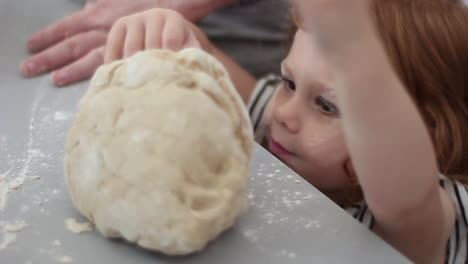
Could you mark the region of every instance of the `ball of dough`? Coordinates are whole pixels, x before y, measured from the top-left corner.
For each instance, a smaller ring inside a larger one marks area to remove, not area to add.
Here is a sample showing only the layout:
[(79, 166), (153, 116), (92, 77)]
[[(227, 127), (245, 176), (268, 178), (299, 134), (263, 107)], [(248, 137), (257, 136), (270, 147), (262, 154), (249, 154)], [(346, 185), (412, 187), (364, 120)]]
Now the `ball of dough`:
[(67, 135), (64, 163), (66, 182), (74, 204), (81, 213), (94, 223), (99, 231), (107, 237), (120, 237), (146, 248), (172, 255), (188, 254), (202, 249), (207, 243), (232, 225), (247, 206), (246, 192), (249, 180), (248, 164), (252, 155), (253, 135), (247, 112), (225, 69), (215, 58), (198, 49), (187, 49), (177, 53), (160, 50), (143, 51), (127, 59), (102, 66), (94, 75), (89, 89), (79, 104), (79, 109), (72, 126)]

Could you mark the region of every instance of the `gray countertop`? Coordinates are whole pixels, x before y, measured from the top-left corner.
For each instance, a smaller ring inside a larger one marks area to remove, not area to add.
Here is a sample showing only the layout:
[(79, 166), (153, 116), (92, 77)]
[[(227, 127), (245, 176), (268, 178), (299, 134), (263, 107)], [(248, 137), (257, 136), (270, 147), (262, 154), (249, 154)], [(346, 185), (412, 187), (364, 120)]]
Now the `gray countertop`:
[(54, 88), (47, 75), (31, 79), (23, 79), (18, 73), (18, 63), (27, 56), (24, 44), (30, 34), (58, 18), (80, 8), (78, 1), (62, 0), (0, 0), (0, 263), (11, 264), (59, 263), (63, 262), (80, 263), (280, 263), (408, 263), (403, 257), (337, 206), (263, 149), (257, 145), (251, 166), (252, 178), (249, 197), (250, 205), (248, 212), (239, 219), (234, 227), (223, 234), (200, 253), (185, 257), (172, 258), (138, 248), (118, 240), (108, 240), (95, 231), (76, 234), (65, 227), (66, 218), (74, 218), (80, 221), (85, 221), (74, 208), (64, 185), (62, 160), (65, 134), (72, 121), (77, 103), (89, 84), (85, 82), (66, 88)]

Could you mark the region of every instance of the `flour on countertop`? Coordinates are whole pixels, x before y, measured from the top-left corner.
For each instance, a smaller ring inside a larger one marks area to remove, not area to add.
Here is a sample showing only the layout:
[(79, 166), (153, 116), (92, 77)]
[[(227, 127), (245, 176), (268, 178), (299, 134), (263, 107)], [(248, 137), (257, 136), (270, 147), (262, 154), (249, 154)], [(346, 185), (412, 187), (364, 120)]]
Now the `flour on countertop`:
[(19, 190), (23, 185), (25, 181), (25, 177), (23, 176), (18, 176), (9, 182), (8, 186), (9, 190)]
[(16, 239), (17, 235), (15, 233), (22, 231), (27, 225), (24, 221), (15, 221), (14, 223), (8, 222), (2, 222), (4, 221), (0, 222), (0, 228), (2, 239), (0, 243), (0, 250), (3, 250), (16, 241)]
[(36, 248), (35, 250), (37, 253), (44, 254), (49, 256), (51, 260), (50, 263), (58, 263), (56, 262), (65, 263), (69, 263), (73, 262), (73, 261), (72, 257), (67, 254), (64, 250), (65, 248), (60, 246), (63, 244), (58, 240), (54, 240), (50, 245), (49, 243), (50, 247), (48, 248)]
[(43, 88), (47, 86), (48, 78), (44, 77), (41, 80), (34, 90), (34, 100), (32, 104), (27, 131), (27, 140), (23, 150), (26, 155), (21, 158), (15, 157), (15, 155), (8, 154), (7, 147), (7, 138), (3, 136), (0, 139), (1, 150), (7, 154), (7, 163), (11, 168), (6, 172), (0, 175), (0, 212), (6, 208), (9, 193), (15, 191), (20, 190), (28, 179), (37, 179), (40, 177), (32, 174), (33, 163), (39, 158), (45, 158), (46, 156), (38, 147), (40, 144), (37, 136), (43, 127), (46, 128), (50, 127), (49, 123), (42, 126), (42, 123), (36, 124), (40, 101), (47, 95)]
[(291, 259), (297, 258), (296, 257), (296, 253), (294, 252), (283, 249), (284, 250), (282, 250), (276, 255), (282, 257), (287, 257)]
[(0, 244), (0, 251), (6, 249), (8, 246), (16, 241), (16, 234), (7, 232), (3, 234), (3, 239), (1, 243)]
[(251, 241), (249, 242), (257, 242), (259, 238), (258, 236), (259, 232), (259, 230), (251, 229), (250, 229), (243, 231), (244, 238), (245, 237)]
[(70, 118), (72, 115), (72, 114), (61, 111), (56, 111), (58, 112), (55, 112), (54, 116), (54, 120), (58, 121), (62, 121), (70, 119)]
[(6, 172), (0, 175), (0, 213), (5, 208), (7, 199), (7, 194), (9, 190), (7, 181), (6, 180), (6, 176), (8, 175), (9, 171)]
[(69, 256), (64, 256), (60, 258), (60, 262), (63, 263), (69, 263), (73, 262), (73, 259)]
[(23, 163), (21, 168), (18, 168), (19, 172), (16, 177), (13, 177), (12, 169), (10, 169), (6, 172), (0, 174), (0, 211), (4, 210), (7, 204), (8, 192), (20, 190), (23, 186), (27, 178), (39, 179), (40, 176), (30, 175), (31, 171), (30, 169), (32, 161), (40, 157), (44, 157), (44, 154), (38, 149), (32, 149), (32, 140), (30, 139), (27, 144), (28, 150), (26, 159), (21, 160)]
[(13, 223), (7, 223), (9, 222), (3, 223), (0, 222), (0, 225), (3, 225), (3, 230), (7, 232), (18, 232), (23, 230), (28, 225), (23, 221), (17, 221)]
[(319, 221), (317, 220), (310, 220), (310, 221), (306, 223), (304, 227), (307, 229), (314, 228), (320, 228), (321, 226)]
[(67, 228), (68, 229), (74, 233), (79, 233), (83, 232), (92, 231), (93, 229), (93, 227), (91, 223), (89, 222), (77, 222), (77, 220), (73, 218), (69, 218), (65, 221), (65, 225)]

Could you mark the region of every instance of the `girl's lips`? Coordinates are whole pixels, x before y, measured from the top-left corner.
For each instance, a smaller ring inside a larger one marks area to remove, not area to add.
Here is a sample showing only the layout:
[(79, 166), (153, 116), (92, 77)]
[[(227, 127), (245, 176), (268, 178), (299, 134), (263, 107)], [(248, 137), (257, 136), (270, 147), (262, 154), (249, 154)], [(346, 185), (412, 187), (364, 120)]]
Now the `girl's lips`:
[(272, 138), (269, 138), (269, 143), (270, 151), (279, 156), (292, 156), (295, 155), (280, 144), (280, 143), (276, 141)]

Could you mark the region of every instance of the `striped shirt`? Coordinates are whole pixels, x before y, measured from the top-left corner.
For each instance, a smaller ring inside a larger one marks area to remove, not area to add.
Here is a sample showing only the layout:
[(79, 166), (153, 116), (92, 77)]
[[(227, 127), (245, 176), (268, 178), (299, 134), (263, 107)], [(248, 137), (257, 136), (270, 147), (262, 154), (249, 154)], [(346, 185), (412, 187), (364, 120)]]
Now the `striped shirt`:
[[(450, 196), (453, 202), (456, 213), (456, 219), (454, 225), (454, 231), (448, 242), (447, 249), (447, 264), (457, 264), (468, 263), (468, 245), (467, 241), (468, 225), (468, 188), (461, 184), (442, 175), (440, 177), (440, 184)], [(256, 88), (255, 88), (249, 101), (248, 108), (253, 128), (256, 141), (261, 144), (264, 139), (265, 128), (263, 122), (263, 115), (268, 103), (273, 96), (278, 86), (280, 78), (274, 75), (270, 75), (258, 81)], [(344, 209), (357, 220), (372, 230), (375, 221), (374, 217), (365, 202), (363, 202)]]

